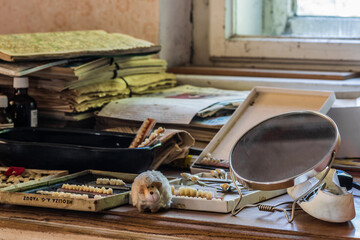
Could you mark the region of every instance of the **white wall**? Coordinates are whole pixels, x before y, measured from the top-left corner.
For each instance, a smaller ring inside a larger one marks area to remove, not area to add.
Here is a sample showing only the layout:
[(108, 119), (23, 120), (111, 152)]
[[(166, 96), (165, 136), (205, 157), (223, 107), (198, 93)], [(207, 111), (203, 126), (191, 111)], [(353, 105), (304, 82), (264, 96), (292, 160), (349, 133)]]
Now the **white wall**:
[(168, 61), (168, 67), (181, 66), (189, 63), (191, 58), (192, 32), (191, 12), (192, 8), (192, 0), (160, 0), (160, 17), (159, 38), (162, 49), (160, 53), (160, 58)]

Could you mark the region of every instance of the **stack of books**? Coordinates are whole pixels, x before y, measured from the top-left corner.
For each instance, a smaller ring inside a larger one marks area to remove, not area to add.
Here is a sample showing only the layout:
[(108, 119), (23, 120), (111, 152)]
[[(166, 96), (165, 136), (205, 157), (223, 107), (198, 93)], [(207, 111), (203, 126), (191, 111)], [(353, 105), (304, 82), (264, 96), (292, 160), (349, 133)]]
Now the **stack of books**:
[[(16, 49), (4, 46), (1, 39), (14, 40), (13, 35), (0, 35), (0, 56), (5, 60), (18, 62), (0, 62), (0, 86), (3, 93), (11, 96), (13, 76), (28, 76), (30, 80), (29, 94), (37, 100), (40, 126), (60, 127), (82, 125), (83, 121), (94, 117), (93, 113), (109, 102), (113, 100), (129, 97), (133, 95), (144, 94), (175, 86), (176, 82), (175, 75), (166, 72), (167, 64), (165, 60), (154, 58), (154, 54), (160, 50), (159, 46), (154, 45), (148, 42), (120, 34), (108, 34), (102, 31), (80, 31), (76, 32), (24, 34), (17, 35), (21, 39), (28, 39), (31, 43), (36, 38), (43, 40), (33, 44), (40, 44), (44, 49), (34, 53), (30, 52), (36, 50), (28, 42), (24, 48), (24, 53), (19, 54)], [(63, 41), (57, 47), (51, 48), (49, 42), (51, 38), (56, 43)], [(74, 46), (69, 44), (72, 39), (76, 39), (75, 45), (79, 48), (74, 50)], [(84, 42), (85, 36), (87, 48), (77, 43)], [(88, 42), (92, 42), (98, 50), (94, 49)], [(98, 46), (100, 39), (103, 43)], [(105, 45), (107, 40), (110, 45)], [(107, 52), (103, 47), (108, 47)]]

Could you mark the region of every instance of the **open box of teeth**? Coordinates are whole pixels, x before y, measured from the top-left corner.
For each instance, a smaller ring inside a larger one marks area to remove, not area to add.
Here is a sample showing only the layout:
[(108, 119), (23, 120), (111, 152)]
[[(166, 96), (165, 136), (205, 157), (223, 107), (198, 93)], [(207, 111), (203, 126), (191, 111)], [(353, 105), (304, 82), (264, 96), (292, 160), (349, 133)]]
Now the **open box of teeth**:
[(67, 170), (49, 170), (31, 169), (27, 169), (20, 167), (0, 167), (0, 188), (9, 187), (11, 188), (25, 186), (33, 184), (35, 182), (40, 182), (47, 181), (54, 178), (69, 174)]
[[(192, 175), (188, 173), (181, 173), (182, 179), (176, 184), (170, 183), (173, 197), (172, 198), (172, 208), (181, 209), (203, 211), (212, 212), (227, 213), (231, 212), (239, 198), (239, 196), (234, 185), (228, 177), (228, 175), (223, 169), (217, 169), (210, 172), (204, 172)], [(239, 208), (247, 204), (252, 204), (264, 201), (271, 198), (278, 196), (286, 192), (284, 189), (272, 191), (256, 191), (248, 190), (239, 185), (238, 186), (243, 195), (242, 200), (238, 207)]]
[(7, 187), (0, 189), (0, 203), (31, 206), (53, 208), (95, 212), (121, 205), (129, 204), (129, 196), (131, 189), (131, 185), (137, 174), (122, 173), (91, 170), (84, 171), (41, 182), (36, 182), (25, 186)]

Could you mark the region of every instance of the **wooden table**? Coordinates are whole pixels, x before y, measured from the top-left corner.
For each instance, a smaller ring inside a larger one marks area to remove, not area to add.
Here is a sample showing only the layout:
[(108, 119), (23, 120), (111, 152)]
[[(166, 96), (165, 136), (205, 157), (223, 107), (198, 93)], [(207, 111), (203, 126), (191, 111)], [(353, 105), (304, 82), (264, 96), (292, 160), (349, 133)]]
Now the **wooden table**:
[[(85, 239), (89, 240), (96, 239), (180, 239), (188, 238), (199, 239), (313, 239), (360, 239), (360, 203), (359, 190), (354, 198), (357, 210), (357, 217), (350, 222), (339, 224), (329, 223), (318, 220), (301, 211), (297, 211), (294, 223), (288, 223), (283, 214), (279, 212), (271, 213), (261, 212), (256, 208), (249, 208), (244, 210), (237, 215), (190, 211), (182, 210), (172, 210), (155, 213), (140, 213), (133, 207), (128, 205), (97, 213), (81, 212), (6, 205), (0, 205), (0, 239), (54, 239)], [(267, 201), (268, 205), (289, 200), (289, 196), (284, 195)]]

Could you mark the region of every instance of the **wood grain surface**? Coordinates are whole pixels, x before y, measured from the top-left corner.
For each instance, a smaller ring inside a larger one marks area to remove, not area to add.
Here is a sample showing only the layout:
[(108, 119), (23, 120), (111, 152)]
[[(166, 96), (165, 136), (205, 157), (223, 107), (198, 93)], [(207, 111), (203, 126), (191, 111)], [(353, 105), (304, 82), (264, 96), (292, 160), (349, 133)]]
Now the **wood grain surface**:
[[(356, 192), (355, 201), (358, 216), (350, 222), (338, 224), (324, 222), (311, 217), (301, 210), (296, 212), (294, 223), (288, 223), (282, 213), (278, 212), (273, 213), (261, 212), (256, 208), (245, 209), (236, 216), (225, 214), (179, 210), (172, 210), (155, 213), (140, 213), (133, 207), (128, 205), (97, 213), (82, 212), (6, 205), (0, 205), (0, 239), (17, 239), (16, 237), (24, 236), (28, 239), (71, 239), (75, 237), (79, 240), (84, 239), (213, 239), (344, 239), (360, 239), (359, 192)], [(289, 200), (289, 196), (285, 195), (265, 202), (269, 204)]]

